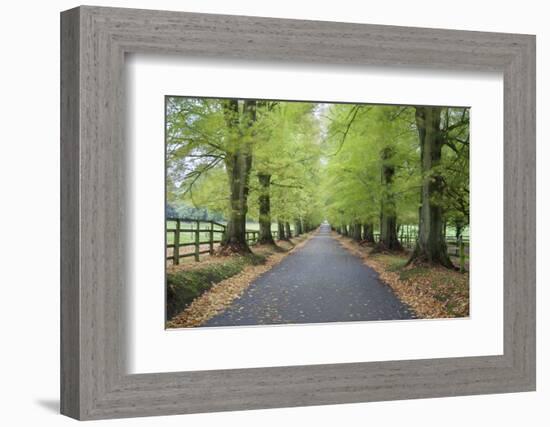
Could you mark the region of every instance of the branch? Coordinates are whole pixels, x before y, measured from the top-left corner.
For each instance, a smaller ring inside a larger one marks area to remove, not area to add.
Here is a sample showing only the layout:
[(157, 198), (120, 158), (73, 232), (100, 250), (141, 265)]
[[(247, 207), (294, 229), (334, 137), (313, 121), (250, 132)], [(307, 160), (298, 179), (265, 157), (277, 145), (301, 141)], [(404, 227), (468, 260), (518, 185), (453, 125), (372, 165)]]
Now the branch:
[(456, 123), (452, 125), (447, 127), (444, 131), (447, 134), (453, 130), (464, 125), (469, 123), (469, 119), (465, 119), (467, 118), (465, 117), (467, 109), (465, 108), (462, 113), (461, 120)]
[[(343, 147), (345, 140), (356, 117), (362, 106), (358, 105), (354, 105), (354, 107), (350, 111), (346, 119), (352, 116), (347, 125), (342, 138), (340, 145), (337, 150), (333, 153), (328, 155), (329, 156), (334, 156), (338, 154), (341, 150)], [(373, 107), (371, 107), (366, 111), (368, 111)]]
[(392, 117), (391, 116), (390, 121), (396, 120), (396, 119), (400, 117), (402, 113), (406, 111), (409, 107), (407, 106), (403, 106), (405, 107), (401, 107), (397, 113)]
[(185, 157), (194, 158), (208, 158), (221, 159), (225, 159), (225, 155), (220, 154), (220, 155), (209, 153), (205, 153), (207, 154), (189, 154)]
[(189, 173), (184, 177), (184, 181), (192, 177), (193, 177), (192, 181), (187, 185), (185, 190), (182, 195), (184, 196), (191, 191), (193, 186), (200, 177), (204, 173), (212, 169), (220, 163), (222, 159), (218, 158), (207, 164), (200, 169), (198, 168)]
[(271, 182), (271, 185), (274, 186), (285, 188), (302, 189), (303, 189), (303, 186), (286, 184), (282, 184), (275, 182)]

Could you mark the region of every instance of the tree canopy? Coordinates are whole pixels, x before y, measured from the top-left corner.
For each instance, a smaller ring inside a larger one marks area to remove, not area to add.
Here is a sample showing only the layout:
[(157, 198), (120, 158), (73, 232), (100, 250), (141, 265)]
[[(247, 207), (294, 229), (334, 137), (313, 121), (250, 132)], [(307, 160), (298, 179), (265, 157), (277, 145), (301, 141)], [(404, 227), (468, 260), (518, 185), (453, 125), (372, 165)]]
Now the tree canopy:
[(167, 201), (172, 213), (187, 207), (199, 208), (228, 222), (225, 245), (237, 251), (247, 250), (242, 234), (247, 220), (260, 222), (260, 239), (262, 243), (273, 243), (271, 224), (279, 224), (283, 233), (286, 225), (293, 224), (294, 233), (310, 230), (326, 220), (334, 227), (359, 239), (374, 240), (374, 230), (379, 237), (377, 243), (382, 250), (401, 250), (397, 236), (400, 225), (418, 225), (419, 242), (413, 256), (445, 265), (447, 256), (439, 256), (436, 251), (445, 251), (442, 228), (448, 223), (460, 231), (469, 224), (469, 108), (342, 104), (256, 100), (168, 97), (166, 105), (166, 178)]

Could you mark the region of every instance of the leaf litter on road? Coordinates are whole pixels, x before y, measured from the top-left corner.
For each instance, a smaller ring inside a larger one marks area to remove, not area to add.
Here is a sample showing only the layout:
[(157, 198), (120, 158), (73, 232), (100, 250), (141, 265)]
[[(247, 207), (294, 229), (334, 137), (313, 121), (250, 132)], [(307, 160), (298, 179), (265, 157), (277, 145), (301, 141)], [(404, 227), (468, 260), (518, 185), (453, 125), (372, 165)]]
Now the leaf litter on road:
[(382, 282), (389, 286), (400, 299), (414, 310), (418, 318), (442, 318), (465, 317), (469, 316), (469, 274), (451, 270), (439, 266), (409, 267), (404, 266), (407, 260), (407, 254), (397, 254), (371, 253), (370, 248), (361, 246), (349, 238), (334, 234), (334, 238), (338, 240), (342, 246), (355, 255), (361, 258), (365, 264), (377, 272)]
[(266, 246), (263, 247), (259, 246), (254, 247), (254, 251), (263, 255), (267, 255), (265, 263), (258, 265), (251, 265), (247, 266), (239, 273), (227, 279), (217, 283), (209, 290), (196, 299), (182, 312), (167, 322), (167, 328), (179, 328), (200, 326), (210, 319), (223, 311), (239, 298), (255, 279), (281, 262), (284, 258), (295, 250), (303, 246), (312, 235), (312, 233), (307, 235), (302, 235), (290, 242), (282, 241), (277, 242), (279, 247), (283, 248), (285, 252), (277, 251), (273, 251), (272, 247)]

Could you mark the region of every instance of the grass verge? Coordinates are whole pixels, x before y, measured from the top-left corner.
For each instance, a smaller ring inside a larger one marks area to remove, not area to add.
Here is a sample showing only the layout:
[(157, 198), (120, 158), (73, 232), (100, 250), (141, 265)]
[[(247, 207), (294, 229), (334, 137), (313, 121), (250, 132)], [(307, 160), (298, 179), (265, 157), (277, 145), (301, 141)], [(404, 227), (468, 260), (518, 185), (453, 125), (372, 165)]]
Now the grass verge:
[(251, 254), (244, 256), (238, 256), (226, 257), (220, 262), (211, 262), (205, 265), (201, 268), (191, 268), (187, 270), (181, 270), (173, 272), (167, 272), (166, 278), (167, 284), (166, 302), (167, 318), (171, 318), (183, 310), (192, 303), (193, 300), (201, 295), (215, 284), (233, 276), (239, 273), (248, 265), (260, 265), (266, 262), (266, 257), (258, 254)]
[(416, 312), (418, 318), (452, 318), (469, 316), (469, 273), (462, 273), (437, 266), (405, 266), (408, 259), (408, 253), (372, 253), (370, 248), (361, 246), (350, 239), (339, 236), (335, 236), (345, 248), (363, 259), (364, 263), (376, 271), (382, 281), (392, 288), (396, 295)]
[(276, 265), (293, 250), (301, 246), (309, 238), (309, 234), (293, 238), (290, 242), (278, 241), (276, 247), (268, 245), (256, 245), (252, 246), (253, 254), (245, 256), (236, 255), (221, 257), (210, 257), (203, 262), (173, 266), (167, 269), (167, 328), (175, 328), (199, 326), (226, 308), (247, 289), (253, 280)]

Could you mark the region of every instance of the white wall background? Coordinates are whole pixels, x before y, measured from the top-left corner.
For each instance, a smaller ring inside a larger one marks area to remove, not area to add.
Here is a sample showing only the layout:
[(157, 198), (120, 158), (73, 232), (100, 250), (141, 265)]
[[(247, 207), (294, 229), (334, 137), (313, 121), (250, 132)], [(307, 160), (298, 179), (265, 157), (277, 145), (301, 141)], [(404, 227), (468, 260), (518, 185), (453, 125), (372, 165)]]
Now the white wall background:
[[(3, 372), (0, 378), (1, 403), (0, 423), (10, 426), (28, 425), (67, 426), (74, 421), (58, 415), (59, 300), (59, 11), (79, 5), (74, 1), (48, 1), (4, 2), (0, 27), (2, 44), (2, 64), (0, 68), (0, 202), (0, 309), (1, 341), (0, 360)], [(543, 220), (549, 213), (548, 195), (549, 169), (543, 166), (550, 160), (548, 147), (542, 143), (549, 138), (550, 96), (548, 82), (550, 71), (550, 30), (545, 2), (535, 0), (511, 1), (495, 1), (463, 0), (459, 2), (394, 0), (390, 2), (342, 0), (330, 2), (315, 0), (281, 0), (266, 2), (255, 0), (117, 1), (94, 1), (98, 5), (309, 19), (491, 31), (530, 33), (537, 35), (538, 75), (538, 261), (538, 392), (527, 393), (314, 407), (108, 421), (109, 425), (126, 426), (169, 425), (216, 426), (337, 425), (353, 425), (466, 426), (485, 423), (502, 426), (544, 426), (549, 424), (550, 374), (547, 363), (550, 338), (548, 331), (549, 315), (543, 304), (550, 294), (545, 286), (550, 276), (543, 268), (550, 249), (541, 242), (550, 238), (548, 225)]]

